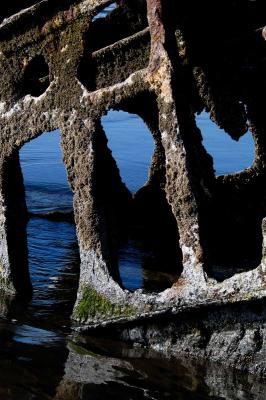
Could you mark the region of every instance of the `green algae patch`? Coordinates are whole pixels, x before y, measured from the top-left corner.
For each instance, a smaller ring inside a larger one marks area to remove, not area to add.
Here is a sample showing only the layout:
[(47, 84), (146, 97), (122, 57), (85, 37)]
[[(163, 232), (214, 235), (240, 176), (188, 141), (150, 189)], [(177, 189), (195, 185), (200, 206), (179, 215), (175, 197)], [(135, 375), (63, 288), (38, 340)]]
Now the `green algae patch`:
[(85, 322), (90, 319), (98, 318), (111, 317), (117, 317), (130, 316), (136, 313), (136, 311), (133, 307), (126, 305), (127, 306), (122, 306), (113, 303), (94, 289), (93, 288), (85, 287), (82, 292), (82, 300), (78, 304), (74, 312), (74, 316), (77, 320)]

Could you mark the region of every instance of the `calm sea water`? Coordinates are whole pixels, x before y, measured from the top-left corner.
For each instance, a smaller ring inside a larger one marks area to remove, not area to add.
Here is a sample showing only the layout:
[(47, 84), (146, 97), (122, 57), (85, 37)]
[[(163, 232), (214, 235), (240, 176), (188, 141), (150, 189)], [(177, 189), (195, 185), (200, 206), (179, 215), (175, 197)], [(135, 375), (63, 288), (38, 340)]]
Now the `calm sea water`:
[[(265, 385), (239, 373), (181, 360), (177, 361), (163, 360), (158, 354), (129, 348), (122, 344), (96, 339), (78, 339), (79, 347), (72, 341), (69, 318), (77, 290), (79, 259), (74, 225), (67, 222), (54, 222), (37, 215), (58, 211), (67, 213), (72, 210), (72, 195), (68, 186), (60, 148), (59, 132), (53, 132), (42, 136), (23, 147), (20, 154), (27, 195), (28, 208), (33, 215), (28, 224), (28, 237), (30, 272), (34, 287), (34, 296), (29, 304), (10, 303), (2, 295), (0, 299), (0, 400), (59, 399), (63, 400), (78, 399), (222, 399), (264, 399)], [(126, 113), (110, 112), (102, 121), (109, 140), (109, 145), (120, 169), (122, 178), (133, 194), (146, 182), (153, 149), (153, 139), (140, 119)], [(240, 170), (252, 164), (254, 157), (254, 147), (250, 134), (245, 135), (237, 144), (210, 122), (206, 114), (202, 114), (196, 121), (204, 134), (204, 144), (209, 152), (214, 155), (216, 174), (222, 174)], [(120, 271), (123, 282), (130, 289), (142, 287), (145, 280), (154, 278), (145, 276), (142, 266), (146, 254), (137, 249), (133, 242), (121, 251)]]

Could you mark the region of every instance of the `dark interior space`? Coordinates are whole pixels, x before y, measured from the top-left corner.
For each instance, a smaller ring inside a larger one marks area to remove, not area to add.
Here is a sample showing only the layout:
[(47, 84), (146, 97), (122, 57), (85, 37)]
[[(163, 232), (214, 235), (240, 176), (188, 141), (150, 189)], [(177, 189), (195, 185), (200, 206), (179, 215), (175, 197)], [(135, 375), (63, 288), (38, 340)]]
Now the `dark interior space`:
[(31, 60), (27, 65), (24, 72), (24, 80), (23, 84), (24, 90), (24, 95), (29, 94), (35, 97), (37, 97), (44, 93), (49, 86), (50, 83), (49, 78), (49, 67), (42, 55), (38, 55)]

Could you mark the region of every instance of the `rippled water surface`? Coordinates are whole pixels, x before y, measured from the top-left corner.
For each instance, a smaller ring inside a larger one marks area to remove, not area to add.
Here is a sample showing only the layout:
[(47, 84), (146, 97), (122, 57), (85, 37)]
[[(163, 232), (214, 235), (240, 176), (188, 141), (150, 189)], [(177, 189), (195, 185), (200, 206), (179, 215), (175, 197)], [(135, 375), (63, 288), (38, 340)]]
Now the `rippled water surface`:
[[(75, 338), (75, 345), (72, 339), (69, 318), (76, 294), (79, 269), (79, 258), (74, 225), (70, 222), (57, 222), (43, 218), (43, 214), (59, 211), (68, 214), (72, 209), (72, 195), (68, 186), (59, 143), (59, 132), (46, 134), (24, 146), (20, 153), (27, 194), (27, 203), (31, 216), (28, 226), (28, 239), (30, 271), (35, 294), (29, 304), (18, 303), (1, 296), (0, 305), (0, 400), (59, 399), (63, 400), (78, 399), (219, 399), (264, 399), (265, 385), (258, 383), (254, 384), (254, 379), (231, 371), (187, 361), (169, 361), (161, 359), (157, 353), (128, 348), (121, 343), (114, 343), (98, 339)], [(109, 145), (116, 159), (124, 181), (133, 193), (146, 182), (154, 144), (151, 136), (139, 119), (129, 114), (111, 112), (102, 120), (109, 139)], [(221, 174), (239, 170), (252, 164), (254, 153), (253, 145), (250, 135), (244, 136), (239, 143), (235, 143), (210, 123), (205, 113), (196, 120), (204, 135), (204, 145), (215, 158), (216, 173)], [(142, 286), (146, 278), (141, 267), (146, 255), (137, 250), (133, 242), (121, 252), (120, 269), (123, 280), (132, 289)]]

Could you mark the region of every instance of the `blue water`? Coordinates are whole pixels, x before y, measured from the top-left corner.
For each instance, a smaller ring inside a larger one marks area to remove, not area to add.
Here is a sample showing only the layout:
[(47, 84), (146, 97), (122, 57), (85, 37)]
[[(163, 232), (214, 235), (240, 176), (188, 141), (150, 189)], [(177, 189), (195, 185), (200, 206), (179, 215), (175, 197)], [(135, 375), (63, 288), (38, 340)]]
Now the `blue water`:
[[(73, 306), (78, 280), (78, 250), (74, 224), (66, 222), (55, 222), (39, 217), (38, 214), (56, 211), (70, 212), (72, 208), (72, 194), (67, 183), (60, 146), (59, 131), (45, 134), (24, 146), (20, 153), (29, 210), (34, 214), (28, 225), (28, 239), (30, 272), (34, 287), (34, 295), (30, 304), (6, 304), (4, 299), (0, 298), (0, 400), (38, 400), (115, 399), (219, 399), (222, 382), (218, 380), (222, 370), (219, 369), (217, 377), (218, 386), (207, 379), (210, 370), (193, 364), (193, 368), (186, 362), (160, 360), (159, 356), (124, 348), (110, 342), (101, 342), (90, 340), (78, 351), (71, 346), (69, 315)], [(111, 149), (121, 171), (122, 179), (134, 194), (147, 180), (149, 167), (154, 147), (154, 143), (151, 135), (141, 120), (135, 116), (124, 113), (111, 111), (102, 121), (109, 140), (108, 144)], [(210, 123), (206, 114), (197, 117), (197, 122), (202, 131), (206, 148), (214, 157), (216, 173), (221, 174), (238, 171), (251, 165), (254, 158), (254, 147), (250, 134), (245, 135), (237, 144), (230, 137)], [(136, 251), (135, 243), (129, 242), (128, 246), (122, 251), (120, 271), (123, 279), (132, 290), (142, 286), (146, 277), (141, 267), (145, 254)], [(234, 378), (236, 393), (232, 387), (230, 399), (237, 398), (238, 388), (246, 399), (249, 393), (245, 391), (246, 379), (238, 376)]]
[(63, 163), (60, 145), (60, 134), (58, 130), (50, 133), (45, 133), (38, 138), (25, 145), (20, 152), (20, 157), (26, 191), (28, 209), (32, 212), (37, 213), (62, 210), (63, 211), (68, 211), (72, 209), (72, 194), (67, 182), (66, 171)]
[(106, 116), (102, 118), (102, 123), (108, 139), (108, 145), (111, 150), (119, 168), (121, 177), (124, 182), (132, 193), (134, 193), (144, 185), (148, 178), (148, 174), (152, 156), (154, 151), (154, 141), (150, 132), (144, 122), (138, 116), (124, 112), (110, 111)]
[(95, 21), (95, 20), (100, 18), (104, 18), (112, 11), (116, 8), (116, 4), (112, 4), (110, 5), (105, 8), (93, 18), (93, 21)]
[(210, 120), (207, 113), (203, 113), (196, 118), (197, 124), (201, 131), (203, 138), (203, 145), (214, 160), (214, 167), (217, 175), (223, 175), (238, 172), (251, 166), (255, 157), (255, 148), (253, 139), (251, 134), (249, 131), (237, 141), (233, 140), (224, 130), (218, 128), (217, 125)]
[[(102, 120), (109, 142), (108, 144), (117, 162), (120, 172), (122, 178), (131, 192), (135, 193), (138, 189), (144, 185), (148, 177), (148, 172), (154, 148), (154, 141), (150, 132), (142, 120), (137, 116), (123, 112), (110, 111)], [(210, 120), (207, 113), (203, 113), (196, 117), (197, 124), (201, 131), (203, 139), (203, 144), (207, 151), (213, 158), (216, 175), (220, 175), (238, 172), (252, 165), (255, 155), (255, 148), (253, 138), (249, 131), (237, 141), (233, 140), (229, 135)]]

